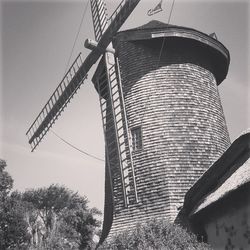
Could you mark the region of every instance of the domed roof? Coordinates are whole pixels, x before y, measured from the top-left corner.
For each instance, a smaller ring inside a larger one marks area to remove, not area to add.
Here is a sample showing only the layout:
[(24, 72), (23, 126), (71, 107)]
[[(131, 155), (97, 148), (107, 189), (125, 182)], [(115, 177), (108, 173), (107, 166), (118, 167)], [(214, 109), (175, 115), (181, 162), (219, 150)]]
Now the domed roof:
[(154, 29), (161, 28), (161, 29), (172, 27), (177, 27), (179, 26), (168, 24), (157, 20), (153, 20), (143, 25), (129, 30), (139, 30)]
[(161, 22), (162, 21), (153, 20), (143, 25), (132, 29), (130, 29), (118, 32), (114, 38), (113, 43), (114, 47), (121, 42), (130, 42), (147, 41), (152, 43), (150, 44), (154, 44), (161, 39), (167, 39), (175, 42), (173, 46), (180, 46), (183, 48), (187, 48), (187, 50), (190, 50), (190, 46), (194, 49), (200, 48), (204, 50), (209, 56), (211, 61), (213, 61), (214, 72), (218, 85), (224, 80), (227, 74), (230, 60), (230, 55), (228, 50), (223, 44), (213, 37), (209, 35), (194, 29), (186, 27), (169, 24)]

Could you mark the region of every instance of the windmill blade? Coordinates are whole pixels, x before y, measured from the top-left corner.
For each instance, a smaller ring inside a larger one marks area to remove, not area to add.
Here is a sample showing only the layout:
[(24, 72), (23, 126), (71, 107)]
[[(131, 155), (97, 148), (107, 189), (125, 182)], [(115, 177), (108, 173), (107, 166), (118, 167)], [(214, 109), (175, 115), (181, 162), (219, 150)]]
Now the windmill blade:
[(60, 83), (33, 123), (28, 130), (26, 134), (29, 139), (29, 143), (31, 146), (33, 151), (39, 143), (61, 113), (82, 83), (87, 77), (85, 64), (82, 59), (81, 53), (80, 53), (68, 71), (65, 75)]
[(94, 29), (95, 39), (97, 41), (99, 41), (107, 27), (107, 11), (105, 2), (102, 0), (91, 0), (91, 8), (93, 24)]
[(26, 134), (29, 139), (29, 143), (31, 146), (33, 152), (40, 142), (67, 105), (86, 78), (88, 72), (92, 66), (96, 63), (99, 58), (105, 51), (108, 46), (112, 40), (113, 37), (140, 1), (141, 0), (123, 0), (115, 11), (110, 18), (111, 22), (101, 37), (99, 43), (98, 41), (97, 47), (93, 49), (83, 62), (80, 53), (66, 74), (63, 79), (45, 105), (33, 123), (28, 130)]
[(65, 75), (60, 83), (33, 123), (28, 130), (26, 134), (29, 139), (29, 143), (33, 151), (40, 142), (67, 105), (73, 97), (76, 92), (87, 77), (87, 73), (100, 56), (102, 54), (100, 50), (95, 49), (88, 55), (84, 61), (82, 59), (81, 52), (77, 57), (68, 71)]
[(140, 1), (141, 0), (123, 0), (118, 6), (109, 19), (110, 20), (110, 24), (107, 28), (98, 42), (97, 48), (95, 49), (100, 50), (104, 53), (106, 49), (111, 42), (113, 37), (118, 31), (125, 21), (135, 8)]

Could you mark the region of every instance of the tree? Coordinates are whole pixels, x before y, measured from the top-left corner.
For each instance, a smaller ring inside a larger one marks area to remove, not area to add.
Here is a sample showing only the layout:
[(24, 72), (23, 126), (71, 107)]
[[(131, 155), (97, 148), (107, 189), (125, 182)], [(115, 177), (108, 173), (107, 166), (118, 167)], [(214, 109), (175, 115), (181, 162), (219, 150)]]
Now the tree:
[(108, 241), (104, 242), (98, 249), (125, 250), (155, 250), (159, 249), (170, 250), (213, 250), (207, 244), (197, 241), (196, 236), (188, 232), (180, 226), (169, 222), (165, 220), (154, 220), (150, 220), (144, 224), (138, 224), (134, 230), (130, 230), (114, 236)]
[(90, 249), (92, 248), (94, 244), (93, 240), (92, 240), (97, 227), (98, 228), (100, 226), (100, 222), (93, 217), (96, 215), (100, 215), (100, 211), (96, 209), (87, 210), (76, 208), (78, 209), (74, 209), (68, 210), (68, 212), (64, 214), (63, 219), (66, 223), (66, 224), (71, 226), (80, 237), (79, 238), (79, 249)]
[(88, 201), (86, 197), (82, 197), (77, 193), (70, 190), (63, 186), (55, 185), (51, 185), (47, 188), (32, 189), (21, 193), (17, 191), (11, 192), (13, 185), (13, 180), (6, 170), (5, 172), (6, 164), (5, 160), (0, 160), (0, 250), (4, 249), (54, 249), (91, 249), (93, 245), (93, 236), (100, 225), (100, 223), (95, 217), (101, 213), (95, 208), (91, 209), (88, 206)]
[(28, 226), (24, 219), (24, 209), (20, 200), (21, 199), (16, 199), (15, 195), (9, 195), (10, 192), (13, 185), (13, 180), (9, 174), (5, 171), (6, 163), (4, 160), (0, 160), (0, 249), (21, 249), (26, 246), (29, 241), (29, 235), (27, 231)]
[[(38, 241), (34, 244), (45, 249), (85, 249), (90, 248), (93, 243), (92, 240), (95, 229), (99, 226), (100, 222), (93, 217), (101, 213), (96, 209), (89, 209), (87, 205), (88, 201), (86, 197), (81, 197), (76, 193), (62, 186), (56, 185), (52, 185), (47, 188), (30, 189), (22, 194), (22, 200), (32, 205), (34, 209), (29, 211), (36, 211), (36, 220), (31, 226), (34, 233), (33, 238), (35, 233), (40, 235)], [(38, 230), (37, 221), (42, 220), (42, 226), (41, 224)]]
[(7, 165), (5, 161), (1, 159), (0, 160), (0, 194), (1, 196), (5, 196), (9, 193), (13, 186), (13, 180), (11, 176), (4, 170)]

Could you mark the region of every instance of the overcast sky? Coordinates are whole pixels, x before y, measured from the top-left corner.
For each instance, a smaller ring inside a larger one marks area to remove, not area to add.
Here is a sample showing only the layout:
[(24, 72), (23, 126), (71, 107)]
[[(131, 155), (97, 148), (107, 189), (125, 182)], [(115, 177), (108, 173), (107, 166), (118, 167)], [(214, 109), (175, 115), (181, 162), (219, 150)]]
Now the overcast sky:
[[(0, 122), (0, 157), (6, 160), (8, 165), (7, 169), (14, 179), (14, 188), (22, 191), (27, 188), (47, 186), (53, 183), (59, 183), (88, 196), (91, 205), (103, 210), (104, 188), (104, 163), (88, 157), (69, 147), (49, 132), (35, 152), (31, 154), (25, 133), (62, 78), (65, 71), (74, 40), (87, 0), (77, 1), (20, 1), (1, 0), (1, 55)], [(229, 49), (231, 56), (231, 62), (227, 78), (219, 87), (222, 102), (230, 135), (232, 142), (243, 131), (250, 127), (249, 53), (249, 1), (219, 1), (209, 0), (185, 1), (176, 0), (171, 19), (171, 24), (191, 27), (206, 33), (216, 32), (218, 39)], [(87, 80), (53, 128), (55, 132), (79, 148), (104, 159), (104, 143), (98, 99), (98, 96), (91, 82), (93, 69)], [(163, 0), (163, 7), (164, 11), (151, 17), (147, 17), (147, 11), (157, 4), (160, 0), (142, 0), (125, 24), (122, 29), (136, 27), (154, 19), (167, 22), (172, 0)], [(72, 58), (72, 62), (81, 50), (85, 56), (89, 52), (83, 47), (84, 39), (89, 38), (94, 38), (89, 5)], [(110, 15), (119, 1), (108, 1), (108, 10)]]

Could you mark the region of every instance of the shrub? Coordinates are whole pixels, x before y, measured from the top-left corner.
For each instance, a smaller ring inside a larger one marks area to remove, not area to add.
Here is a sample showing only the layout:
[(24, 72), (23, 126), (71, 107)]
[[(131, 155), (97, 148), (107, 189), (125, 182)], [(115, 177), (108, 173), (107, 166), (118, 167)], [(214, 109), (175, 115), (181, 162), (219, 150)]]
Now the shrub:
[(153, 219), (144, 224), (138, 224), (134, 230), (125, 231), (112, 237), (107, 241), (104, 242), (98, 249), (104, 249), (121, 250), (125, 249), (132, 250), (211, 250), (211, 248), (206, 244), (202, 242), (198, 242), (195, 235), (188, 232), (180, 226), (169, 222), (165, 220), (159, 220)]

